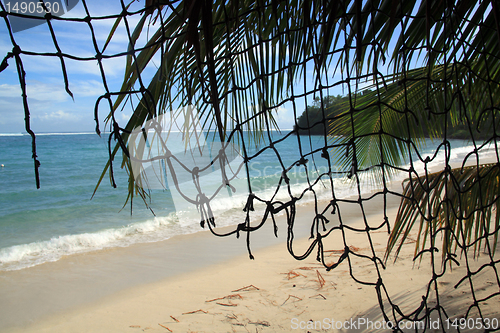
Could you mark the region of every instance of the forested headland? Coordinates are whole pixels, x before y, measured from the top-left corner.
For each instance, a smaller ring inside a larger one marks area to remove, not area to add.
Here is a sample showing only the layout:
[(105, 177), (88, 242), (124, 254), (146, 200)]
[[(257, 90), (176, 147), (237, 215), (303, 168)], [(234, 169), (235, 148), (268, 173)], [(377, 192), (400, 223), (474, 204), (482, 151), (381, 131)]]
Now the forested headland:
[[(307, 105), (305, 110), (297, 119), (297, 125), (294, 126), (294, 130), (302, 135), (320, 135), (329, 134), (350, 136), (349, 128), (345, 126), (346, 118), (351, 106), (348, 96), (336, 95), (338, 96), (327, 96), (323, 98), (323, 103), (318, 96), (311, 105)], [(478, 123), (469, 117), (468, 122), (465, 118), (458, 120), (449, 120), (447, 131), (447, 138), (471, 140), (471, 131), (474, 139), (479, 140), (486, 139), (489, 128), (494, 125), (498, 127), (500, 120), (491, 121), (491, 119), (484, 119)], [(357, 94), (353, 100), (357, 98), (359, 100), (369, 96), (367, 95), (373, 92), (368, 90), (363, 93)], [(336, 122), (343, 122), (344, 126), (334, 126)], [(429, 133), (425, 131), (424, 137), (432, 137)], [(377, 110), (372, 108), (374, 112)], [(336, 130), (331, 130), (335, 127)]]

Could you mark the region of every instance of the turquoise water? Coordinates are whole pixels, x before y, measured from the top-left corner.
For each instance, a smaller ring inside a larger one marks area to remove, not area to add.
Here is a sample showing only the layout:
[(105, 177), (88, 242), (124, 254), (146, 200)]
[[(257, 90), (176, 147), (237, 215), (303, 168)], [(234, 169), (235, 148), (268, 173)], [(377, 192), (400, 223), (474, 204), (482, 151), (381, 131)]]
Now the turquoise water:
[[(130, 215), (130, 207), (122, 208), (125, 202), (127, 185), (126, 174), (120, 169), (116, 170), (117, 189), (112, 188), (107, 176), (103, 181), (92, 201), (93, 192), (107, 159), (107, 140), (94, 134), (81, 134), (77, 135), (38, 135), (37, 140), (37, 153), (41, 162), (40, 172), (41, 188), (36, 190), (34, 177), (33, 162), (31, 158), (31, 138), (25, 135), (13, 136), (0, 136), (0, 164), (4, 164), (0, 171), (0, 260), (3, 264), (13, 268), (25, 266), (49, 260), (56, 260), (62, 255), (96, 247), (101, 248), (121, 237), (134, 233), (133, 228), (125, 228), (131, 225), (140, 228), (153, 228), (149, 224), (157, 224), (163, 222), (154, 220), (152, 213), (139, 202), (134, 205), (133, 216)], [(156, 205), (154, 200), (152, 204), (158, 216), (166, 216), (173, 210), (167, 205)], [(159, 194), (158, 201), (168, 201), (168, 196)], [(68, 238), (69, 235), (84, 235), (78, 238)]]
[[(118, 158), (115, 167), (116, 189), (111, 187), (108, 176), (105, 177), (95, 196), (91, 199), (95, 187), (107, 160), (107, 136), (100, 137), (95, 134), (49, 134), (37, 136), (37, 154), (41, 163), (40, 172), (41, 188), (36, 190), (31, 152), (31, 138), (26, 135), (0, 135), (0, 164), (5, 164), (0, 169), (0, 270), (19, 269), (58, 259), (66, 255), (117, 246), (125, 246), (139, 242), (151, 242), (163, 240), (178, 234), (197, 232), (203, 230), (199, 224), (199, 214), (194, 208), (190, 215), (191, 220), (181, 224), (175, 213), (175, 207), (168, 189), (151, 190), (152, 195), (149, 204), (155, 215), (144, 205), (139, 197), (135, 198), (132, 216), (130, 212), (130, 204), (123, 208), (127, 194), (127, 174), (119, 166)], [(253, 192), (258, 192), (275, 186), (281, 172), (275, 152), (267, 150), (259, 155), (249, 172), (254, 182)], [(241, 214), (246, 198), (246, 176), (234, 180), (240, 183), (239, 191), (229, 202), (225, 200), (222, 205), (227, 216), (217, 225), (241, 224)], [(284, 162), (288, 167), (298, 155), (297, 145), (278, 144), (280, 151), (284, 151)], [(294, 181), (301, 182), (299, 174)], [(214, 211), (218, 203), (214, 200)], [(316, 144), (321, 145), (317, 138)]]
[[(130, 212), (130, 204), (123, 208), (127, 194), (127, 174), (119, 168), (119, 160), (115, 162), (116, 189), (111, 187), (107, 175), (93, 199), (91, 197), (100, 175), (107, 161), (107, 136), (100, 137), (95, 134), (48, 134), (37, 136), (37, 152), (41, 165), (40, 169), (41, 189), (36, 189), (31, 151), (31, 138), (26, 135), (0, 135), (0, 164), (4, 164), (0, 171), (0, 270), (20, 269), (59, 259), (63, 256), (106, 248), (129, 245), (135, 243), (160, 241), (176, 235), (201, 231), (199, 213), (194, 206), (190, 212), (181, 212), (175, 201), (175, 196), (168, 189), (152, 189), (150, 205), (156, 216), (143, 204), (140, 198), (135, 198), (132, 216)], [(280, 157), (271, 149), (263, 150), (249, 165), (252, 191), (267, 200), (286, 200), (289, 196), (286, 186), (276, 193), (281, 174), (281, 164), (288, 168), (292, 193), (299, 195), (308, 185), (307, 176), (314, 180), (318, 170), (325, 173), (327, 164), (320, 152), (308, 157), (307, 167), (309, 172), (306, 176), (304, 166), (292, 166), (300, 157), (297, 136), (292, 136), (275, 145)], [(245, 205), (248, 191), (246, 173), (244, 167), (232, 182), (238, 190), (218, 200), (219, 194), (212, 202), (212, 208), (218, 215), (217, 226), (234, 225), (243, 222), (246, 215), (242, 210)], [(347, 197), (355, 194), (355, 188), (345, 184), (344, 178), (337, 178), (334, 185), (337, 197)], [(305, 152), (323, 146), (324, 140), (321, 136), (303, 137), (301, 143)], [(452, 159), (459, 160), (473, 148), (462, 142), (455, 142), (456, 149)], [(331, 192), (327, 182), (316, 186), (319, 195), (328, 198)], [(260, 148), (248, 147), (250, 155), (257, 153)], [(284, 137), (274, 132), (273, 141)], [(432, 146), (426, 153), (433, 153)], [(256, 203), (257, 213), (260, 206)]]

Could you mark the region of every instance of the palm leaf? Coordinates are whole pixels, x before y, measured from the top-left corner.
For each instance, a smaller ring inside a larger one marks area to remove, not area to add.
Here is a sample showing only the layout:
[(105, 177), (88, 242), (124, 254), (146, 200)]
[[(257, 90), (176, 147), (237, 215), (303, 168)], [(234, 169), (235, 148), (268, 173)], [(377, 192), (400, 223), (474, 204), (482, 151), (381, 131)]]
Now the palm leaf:
[[(500, 231), (500, 214), (498, 210), (500, 194), (500, 167), (497, 163), (453, 169), (429, 174), (425, 176), (405, 181), (402, 200), (389, 240), (385, 256), (386, 260), (394, 249), (396, 259), (405, 241), (417, 224), (418, 228), (414, 257), (421, 258), (427, 243), (431, 242), (431, 247), (435, 247), (434, 241), (440, 232), (443, 236), (441, 249), (443, 262), (456, 254), (457, 250), (464, 252), (469, 248), (473, 247), (475, 256), (479, 255), (482, 246), (494, 252), (497, 245), (498, 235)], [(492, 242), (490, 236), (495, 236)]]
[[(379, 185), (421, 147), (425, 137), (447, 140), (449, 128), (461, 124), (467, 127), (471, 140), (477, 141), (478, 128), (494, 136), (498, 126), (500, 63), (498, 26), (495, 10), (491, 10), (489, 2), (462, 1), (452, 6), (443, 1), (404, 1), (366, 1), (364, 9), (377, 8), (370, 17), (357, 15), (353, 4), (348, 11), (352, 18), (348, 23), (350, 29), (346, 29), (347, 46), (357, 41), (356, 56), (346, 51), (342, 60), (345, 66), (355, 58), (359, 67), (373, 68), (373, 84), (351, 95), (343, 113), (329, 117), (330, 139), (340, 148), (333, 152), (341, 162), (343, 170), (350, 173), (371, 170), (369, 174)], [(494, 247), (499, 236), (497, 211), (499, 186), (495, 165), (483, 165), (474, 169), (456, 170), (407, 181), (397, 220), (392, 231), (386, 258), (398, 243), (397, 253), (419, 219), (415, 257), (419, 256), (430, 241), (432, 248), (437, 230), (444, 231), (443, 257), (472, 245), (476, 254), (482, 244), (490, 247), (488, 237), (494, 235)], [(379, 60), (390, 59), (394, 73), (380, 78)], [(465, 195), (455, 184), (462, 184), (471, 190), (470, 195)], [(421, 68), (411, 69), (417, 63), (423, 64)]]
[[(115, 129), (114, 136), (120, 140), (110, 152), (110, 159), (103, 171), (99, 185), (105, 173), (109, 171), (113, 161), (120, 148), (125, 149), (122, 142), (126, 144), (129, 132), (144, 125), (151, 118), (190, 104), (197, 108), (205, 131), (217, 131), (221, 140), (225, 140), (234, 123), (240, 124), (242, 130), (251, 130), (256, 144), (263, 136), (264, 131), (278, 128), (270, 106), (274, 105), (286, 95), (300, 72), (305, 73), (305, 64), (300, 64), (300, 59), (309, 55), (318, 44), (313, 35), (307, 33), (304, 16), (309, 8), (306, 3), (294, 3), (267, 5), (252, 1), (230, 2), (217, 1), (207, 10), (196, 1), (182, 1), (174, 9), (164, 8), (164, 20), (142, 48), (137, 49), (136, 43), (144, 29), (146, 15), (142, 17), (131, 35), (124, 78), (121, 88), (106, 119)], [(115, 114), (135, 95), (139, 95), (139, 101), (125, 127), (118, 126)], [(147, 87), (140, 77), (158, 53), (162, 62)], [(288, 39), (272, 40), (268, 37), (286, 28), (290, 28)], [(289, 60), (297, 60), (298, 65), (289, 67), (288, 71), (281, 71), (271, 76), (264, 74), (285, 66)], [(122, 165), (127, 169), (128, 157), (125, 153), (122, 157)], [(275, 47), (282, 51), (275, 54)], [(112, 28), (110, 39), (116, 28)], [(233, 87), (245, 87), (238, 90)]]
[[(460, 63), (434, 66), (431, 72), (426, 68), (418, 68), (407, 71), (404, 75), (399, 73), (385, 77), (384, 87), (376, 84), (365, 87), (366, 93), (358, 95), (342, 107), (346, 110), (337, 117), (329, 118), (329, 135), (337, 144), (346, 147), (345, 151), (337, 150), (333, 153), (339, 160), (344, 170), (350, 170), (355, 163), (355, 170), (372, 170), (370, 176), (374, 182), (380, 184), (384, 176), (391, 176), (397, 170), (388, 166), (399, 166), (409, 162), (409, 156), (424, 146), (426, 138), (441, 139), (445, 137), (447, 128), (465, 124), (472, 130), (469, 134), (471, 140), (478, 135), (476, 128), (480, 127), (491, 132), (495, 125), (495, 111), (500, 105), (500, 101), (487, 98), (491, 92), (495, 95), (500, 94), (500, 86), (486, 82), (470, 71), (470, 67)], [(493, 117), (493, 121), (488, 121), (489, 127), (483, 125), (489, 117)], [(492, 110), (489, 114), (482, 112), (486, 109)]]

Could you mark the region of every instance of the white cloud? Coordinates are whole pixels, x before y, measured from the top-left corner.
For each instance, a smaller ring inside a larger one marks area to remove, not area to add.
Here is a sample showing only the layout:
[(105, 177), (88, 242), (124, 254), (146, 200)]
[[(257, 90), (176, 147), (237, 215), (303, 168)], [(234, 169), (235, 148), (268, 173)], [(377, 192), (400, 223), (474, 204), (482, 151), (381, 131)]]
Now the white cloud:
[[(27, 82), (26, 88), (29, 103), (44, 102), (60, 103), (61, 102), (72, 102), (71, 98), (65, 90), (64, 86), (64, 82), (61, 78), (60, 82), (54, 83), (45, 83), (34, 80)], [(93, 104), (97, 98), (97, 97), (105, 93), (105, 92), (102, 82), (98, 80), (85, 80), (71, 81), (70, 79), (70, 89), (74, 95), (76, 100), (83, 101), (83, 99), (90, 100)], [(19, 84), (0, 84), (0, 98), (10, 99), (14, 98), (21, 103), (21, 99), (22, 91)]]
[(122, 122), (128, 122), (130, 119), (132, 115), (132, 113), (131, 112), (128, 112), (124, 113), (120, 113), (119, 116), (119, 120)]
[[(24, 112), (22, 104), (22, 100), (20, 94), (16, 97), (12, 97), (0, 96), (0, 106), (1, 104), (0, 113), (0, 124), (6, 125), (15, 123), (18, 124), (23, 124), (24, 120)], [(0, 91), (3, 93), (1, 86), (0, 87)], [(0, 132), (5, 132), (4, 130)]]
[[(86, 23), (54, 20), (52, 24), (58, 45), (63, 53), (82, 58), (95, 58), (96, 52), (92, 39), (92, 32)], [(37, 53), (55, 53), (56, 49), (47, 25), (43, 24), (14, 34), (15, 42), (20, 46), (21, 50)], [(61, 76), (61, 60), (55, 56), (38, 56), (20, 55), (27, 73), (51, 73)], [(101, 76), (97, 60), (85, 61), (75, 61), (65, 57), (68, 74), (88, 74)], [(114, 34), (112, 41), (104, 54), (126, 53), (129, 41), (123, 21), (120, 26)], [(102, 48), (116, 20), (115, 18), (102, 20), (96, 19), (91, 21), (99, 48)], [(111, 6), (105, 4), (108, 2), (97, 3), (93, 2), (88, 4), (91, 15), (99, 16), (120, 13), (122, 8), (118, 2)], [(106, 75), (110, 76), (123, 75), (125, 56), (119, 58), (105, 59), (103, 61)], [(82, 6), (79, 5), (64, 16), (81, 18), (86, 16)], [(10, 51), (12, 44), (5, 33), (5, 37), (0, 38), (0, 49), (5, 53)], [(132, 31), (140, 18), (139, 14), (128, 18), (130, 28)], [(143, 45), (146, 37), (141, 37), (137, 45)], [(5, 30), (3, 26), (0, 22), (0, 32)]]
[(19, 85), (4, 84), (0, 84), (0, 97), (10, 97), (21, 96), (22, 91)]
[(63, 111), (62, 110), (58, 110), (53, 112), (41, 114), (42, 115), (33, 115), (33, 118), (36, 118), (41, 120), (50, 121), (55, 121), (59, 120), (66, 121), (76, 121), (82, 118), (81, 117), (81, 116), (77, 114)]
[[(64, 58), (68, 75), (69, 89), (74, 93), (74, 102), (65, 90), (60, 60), (57, 56), (33, 56), (22, 54), (21, 58), (26, 72), (28, 101), (33, 128), (40, 131), (71, 130), (92, 130), (94, 126), (93, 113), (97, 97), (105, 93), (100, 70), (96, 60), (81, 61)], [(24, 112), (17, 72), (14, 59), (10, 59), (8, 68), (0, 74), (0, 132), (21, 131), (24, 125)], [(92, 40), (92, 34), (87, 24), (54, 20), (53, 25), (59, 46), (64, 53), (77, 57), (94, 58), (96, 53)], [(103, 46), (116, 19), (97, 19), (100, 17), (121, 12), (121, 2), (91, 1), (87, 3), (91, 16), (96, 18), (91, 21), (99, 49)], [(46, 24), (13, 34), (15, 43), (19, 44), (23, 51), (38, 52), (57, 52)], [(107, 83), (111, 91), (116, 91), (121, 87), (125, 64), (125, 56), (117, 58), (104, 59), (103, 62)], [(112, 42), (106, 50), (105, 54), (110, 55), (126, 51), (129, 40), (123, 23), (115, 33)], [(12, 44), (3, 21), (0, 24), (0, 62), (6, 54), (12, 50)], [(86, 17), (83, 6), (80, 2), (74, 9), (67, 13), (64, 17)], [(129, 26), (133, 30), (141, 15), (135, 15), (128, 18)], [(132, 3), (131, 12), (144, 7), (144, 1)], [(145, 32), (138, 42), (138, 46), (143, 46), (147, 36)], [(130, 112), (120, 113), (120, 119), (125, 122)], [(103, 116), (107, 109), (102, 106)]]
[[(40, 101), (48, 101), (61, 102), (65, 101), (69, 99), (69, 95), (64, 91), (64, 85), (57, 86), (52, 84), (44, 83), (37, 81), (28, 81), (26, 85), (26, 90), (28, 99), (32, 99)], [(17, 97), (22, 95), (22, 91), (19, 84), (0, 84), (0, 97)]]
[(282, 106), (281, 106), (274, 110), (273, 115), (278, 124), (280, 129), (291, 129), (295, 123), (294, 120), (293, 112), (290, 110)]
[[(21, 57), (25, 70), (28, 75), (39, 74), (46, 76), (57, 77), (62, 81), (62, 66), (59, 58), (55, 56), (28, 56), (22, 55)], [(68, 58), (64, 58), (65, 65), (67, 73), (71, 82), (71, 76), (76, 75), (87, 74), (101, 77), (101, 73), (97, 60), (75, 60)], [(106, 76), (115, 77), (122, 77), (124, 72), (125, 64), (125, 56), (116, 58), (103, 59), (103, 65)], [(95, 54), (86, 49), (76, 47), (63, 51), (75, 57), (88, 58), (93, 58)], [(37, 49), (33, 49), (34, 52), (41, 52)], [(122, 50), (126, 50), (126, 46)]]
[(105, 90), (102, 82), (97, 80), (88, 80), (84, 81), (80, 80), (78, 81), (72, 81), (71, 83), (73, 88), (72, 90), (75, 95), (75, 99), (80, 96), (83, 97), (97, 97), (104, 94)]
[(0, 25), (0, 60), (1, 62), (8, 52), (12, 51), (12, 48), (8, 33), (6, 28), (5, 27)]

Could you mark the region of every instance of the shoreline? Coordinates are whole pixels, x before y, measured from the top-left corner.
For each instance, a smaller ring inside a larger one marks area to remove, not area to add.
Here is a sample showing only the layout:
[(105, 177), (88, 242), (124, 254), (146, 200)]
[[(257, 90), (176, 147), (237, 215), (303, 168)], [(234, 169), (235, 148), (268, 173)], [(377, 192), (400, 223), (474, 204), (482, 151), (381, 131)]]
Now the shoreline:
[[(428, 265), (413, 262), (414, 242), (407, 241), (396, 262), (390, 259), (384, 269), (377, 269), (371, 260), (356, 256), (351, 256), (336, 268), (328, 272), (316, 260), (315, 251), (304, 261), (297, 261), (288, 252), (285, 244), (281, 243), (261, 247), (253, 251), (256, 260), (249, 260), (247, 253), (233, 254), (228, 258), (154, 281), (139, 283), (77, 306), (49, 315), (43, 316), (34, 322), (0, 331), (5, 332), (148, 332), (268, 332), (311, 331), (361, 332), (372, 331), (368, 328), (354, 330), (350, 328), (335, 330), (331, 325), (339, 322), (368, 320), (374, 322), (383, 322), (374, 285), (363, 285), (354, 281), (353, 277), (365, 283), (375, 284), (380, 275), (384, 283), (383, 302), (388, 307), (387, 294), (405, 312), (412, 311), (417, 308), (432, 276), (432, 271)], [(462, 265), (438, 281), (443, 304), (451, 316), (467, 308), (472, 299), (467, 293), (467, 285), (453, 287), (467, 271)], [(354, 253), (370, 256), (371, 252), (365, 233), (355, 233), (345, 228), (347, 243)], [(326, 261), (330, 263), (338, 260), (344, 250), (339, 235), (332, 235), (325, 241)], [(382, 257), (385, 251), (387, 236), (386, 230), (370, 231), (370, 239), (377, 256)], [(365, 207), (367, 221), (371, 227), (383, 222), (383, 214), (379, 211), (380, 205), (372, 204)], [(498, 317), (499, 297), (489, 300), (489, 311), (483, 312), (491, 318)], [(357, 212), (342, 212), (346, 218), (353, 218), (349, 226), (362, 228), (364, 224)], [(485, 287), (483, 293), (492, 293), (491, 275), (484, 274), (479, 277)], [(304, 251), (311, 241), (303, 237), (296, 240), (294, 248), (298, 252)], [(391, 220), (397, 212), (396, 201), (391, 199), (387, 212)], [(476, 268), (483, 264), (487, 255), (470, 264)], [(310, 321), (320, 323), (313, 327), (308, 326)], [(200, 239), (208, 239), (207, 235), (200, 235)]]
[[(46, 262), (57, 260), (65, 255), (92, 252), (115, 247), (128, 246), (133, 243), (146, 243), (151, 241), (158, 242), (177, 234), (198, 232), (199, 225), (195, 218), (191, 221), (193, 225), (187, 230), (183, 227), (179, 228), (175, 219), (160, 209), (158, 219), (147, 211), (145, 216), (139, 208), (139, 214), (134, 214), (134, 220), (120, 210), (114, 212), (112, 208), (110, 213), (119, 213), (123, 215), (115, 215), (111, 214), (110, 223), (94, 222), (100, 220), (90, 218), (83, 221), (69, 219), (69, 223), (58, 221), (62, 226), (59, 233), (57, 224), (52, 225), (50, 219), (45, 218), (44, 223), (35, 224), (36, 217), (31, 216), (25, 217), (27, 226), (33, 225), (32, 229), (13, 229), (6, 229), (6, 234), (0, 250), (0, 265), (2, 271), (22, 269)], [(347, 198), (354, 194), (340, 179), (333, 179), (337, 197), (341, 196)], [(294, 185), (301, 183), (301, 190), (307, 188), (307, 184), (302, 184), (303, 177), (300, 172), (294, 172), (295, 178), (298, 173), (300, 177), (292, 184), (292, 191), (298, 189)], [(231, 203), (231, 211), (240, 212), (243, 204), (238, 199)], [(81, 218), (84, 211), (91, 209), (90, 203), (85, 202), (77, 212)], [(61, 209), (51, 212), (71, 216), (71, 209)], [(227, 215), (222, 222), (229, 224), (239, 222), (232, 219), (232, 215)], [(8, 224), (17, 225), (16, 221), (12, 218), (7, 220)], [(328, 196), (329, 192), (320, 193), (320, 197)], [(23, 212), (23, 205), (19, 205), (16, 209)], [(269, 198), (270, 193), (264, 193), (262, 197)], [(430, 164), (439, 164), (441, 161), (436, 160)], [(46, 224), (50, 224), (48, 228), (39, 227)], [(456, 154), (463, 154), (460, 147)], [(485, 155), (490, 154), (486, 150)], [(400, 178), (394, 181), (404, 180)], [(286, 200), (283, 196), (280, 200)], [(88, 225), (92, 227), (81, 227)], [(469, 160), (473, 159), (473, 155)]]
[[(207, 319), (223, 321), (223, 326), (210, 328), (216, 331), (252, 327), (269, 331), (290, 329), (291, 319), (305, 315), (318, 318), (331, 312), (338, 318), (348, 319), (364, 313), (371, 318), (376, 318), (380, 311), (373, 287), (360, 286), (353, 280), (352, 276), (371, 283), (376, 283), (378, 268), (370, 267), (366, 262), (354, 262), (349, 268), (345, 261), (337, 268), (329, 272), (315, 262), (315, 251), (304, 261), (299, 262), (288, 253), (286, 245), (286, 223), (283, 215), (277, 218), (279, 239), (274, 238), (271, 220), (260, 230), (251, 234), (251, 245), (255, 260), (249, 260), (244, 235), (238, 239), (234, 236), (220, 238), (203, 231), (192, 234), (176, 236), (161, 242), (136, 244), (123, 248), (115, 248), (69, 256), (56, 261), (18, 271), (0, 272), (1, 289), (0, 294), (0, 332), (53, 332), (60, 331), (83, 332), (122, 332), (128, 330), (166, 331), (165, 326), (174, 331), (201, 330)], [(417, 269), (412, 261), (414, 247), (408, 242), (395, 265), (390, 260), (387, 269), (382, 272), (391, 297), (415, 304), (430, 278), (428, 268), (423, 264)], [(309, 230), (314, 213), (313, 204), (297, 206), (295, 250), (300, 254), (307, 249)], [(364, 201), (363, 206), (367, 221), (372, 228), (383, 223), (381, 194), (373, 200)], [(340, 203), (343, 224), (364, 228), (362, 214), (357, 203)], [(356, 252), (370, 255), (365, 233), (354, 233), (346, 229), (346, 239)], [(383, 256), (388, 232), (384, 229), (370, 232), (370, 240), (379, 258)], [(325, 239), (333, 261), (338, 259), (344, 247), (340, 235), (332, 235)], [(259, 289), (241, 296), (241, 304), (225, 297), (251, 284)], [(391, 223), (399, 205), (399, 197), (389, 194), (387, 210)], [(454, 275), (440, 287), (451, 293)], [(399, 182), (392, 182), (389, 190), (400, 194)], [(338, 213), (332, 217), (330, 226), (338, 224)], [(320, 300), (333, 302), (333, 308), (323, 309), (326, 304)], [(168, 316), (184, 316), (181, 324)], [(409, 290), (414, 281), (425, 284)], [(295, 309), (301, 309), (304, 303), (308, 311), (294, 313)], [(227, 311), (243, 308), (247, 309), (239, 314)], [(463, 275), (464, 266), (455, 270)], [(490, 303), (500, 306), (497, 298)], [(207, 304), (213, 298), (221, 301)], [(366, 193), (362, 198), (368, 198), (372, 194)]]
[[(276, 220), (279, 230), (277, 239), (274, 235), (271, 220), (262, 229), (251, 234), (251, 248), (256, 260), (249, 260), (244, 233), (238, 240), (235, 236), (217, 237), (206, 231), (173, 237), (162, 242), (137, 244), (123, 248), (116, 248), (65, 257), (55, 262), (51, 262), (21, 270), (0, 272), (1, 285), (0, 298), (4, 301), (0, 305), (0, 332), (23, 331), (50, 318), (91, 306), (115, 295), (129, 292), (141, 286), (176, 278), (186, 274), (194, 274), (198, 271), (219, 265), (225, 266), (229, 262), (260, 262), (260, 253), (274, 247), (273, 252), (280, 250), (291, 262), (298, 262), (287, 252), (286, 241), (286, 224), (284, 216), (278, 216)], [(297, 228), (295, 235), (298, 240), (297, 244), (307, 242), (313, 210), (313, 205), (298, 205), (296, 223)], [(366, 206), (372, 213), (381, 207), (377, 203), (368, 202)], [(355, 213), (341, 212), (345, 223), (350, 224), (349, 217)]]

